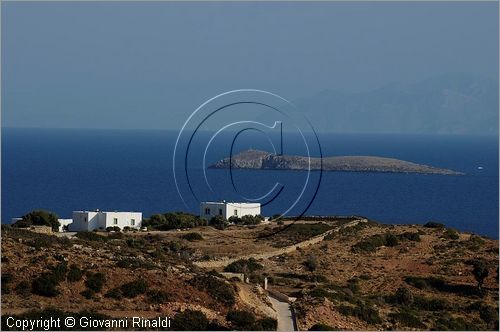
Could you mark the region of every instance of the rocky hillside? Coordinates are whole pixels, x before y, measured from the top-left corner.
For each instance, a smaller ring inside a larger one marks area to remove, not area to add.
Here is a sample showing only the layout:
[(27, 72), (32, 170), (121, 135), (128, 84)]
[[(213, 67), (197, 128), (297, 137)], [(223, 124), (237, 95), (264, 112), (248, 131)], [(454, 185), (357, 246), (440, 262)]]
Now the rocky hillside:
[[(434, 167), (391, 158), (387, 158), (370, 156), (346, 156), (318, 158), (308, 158), (303, 156), (277, 155), (268, 152), (256, 150), (246, 150), (236, 155), (231, 158), (231, 167), (237, 169), (287, 170), (318, 170), (322, 168), (325, 171), (366, 172), (385, 172), (408, 173), (436, 174), (447, 175), (459, 175), (464, 173), (451, 170)], [(208, 167), (211, 168), (229, 168), (230, 164), (230, 158), (225, 158)]]
[[(187, 240), (168, 241), (160, 236), (141, 233), (103, 233), (83, 232), (72, 238), (37, 233), (25, 230), (2, 226), (2, 257), (1, 261), (2, 281), (2, 330), (8, 330), (6, 318), (13, 315), (20, 318), (33, 317), (57, 317), (91, 315), (98, 318), (118, 318), (138, 316), (149, 318), (171, 317), (174, 330), (265, 329), (274, 329), (275, 323), (273, 318), (262, 313), (273, 313), (273, 309), (266, 304), (266, 299), (262, 294), (240, 287), (236, 281), (228, 281), (218, 273), (201, 270), (191, 264), (193, 251), (186, 246)], [(241, 312), (250, 317), (245, 326), (234, 320)], [(248, 296), (254, 300), (249, 306)], [(261, 310), (256, 311), (256, 302)]]

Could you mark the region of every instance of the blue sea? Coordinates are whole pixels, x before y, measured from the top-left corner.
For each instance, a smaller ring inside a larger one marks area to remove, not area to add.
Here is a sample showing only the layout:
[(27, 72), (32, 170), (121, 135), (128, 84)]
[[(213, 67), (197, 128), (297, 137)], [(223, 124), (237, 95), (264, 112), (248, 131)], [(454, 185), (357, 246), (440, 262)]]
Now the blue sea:
[[(186, 211), (198, 213), (197, 200), (233, 200), (254, 199), (265, 194), (277, 183), (284, 187), (275, 200), (263, 207), (263, 214), (268, 216), (288, 210), (288, 216), (303, 213), (307, 215), (361, 215), (383, 223), (424, 223), (430, 220), (437, 221), (458, 229), (498, 238), (499, 220), (498, 137), (400, 135), (318, 134), (323, 156), (348, 155), (370, 155), (396, 158), (464, 172), (464, 176), (378, 173), (310, 172), (308, 183), (313, 184), (300, 195), (308, 172), (296, 171), (233, 171), (233, 182), (228, 170), (207, 169), (206, 175), (212, 191), (208, 189), (203, 176), (203, 165), (194, 157), (184, 170), (183, 160), (176, 161), (178, 191), (174, 179), (173, 154), (177, 133), (169, 131), (100, 130), (66, 129), (20, 129), (4, 128), (2, 132), (1, 218), (5, 223), (34, 209), (45, 209), (53, 211), (63, 218), (70, 218), (73, 210), (89, 209), (141, 211), (147, 216), (156, 213), (171, 211)], [(270, 149), (266, 141), (256, 137), (242, 137), (235, 147), (235, 152), (249, 148)], [(228, 155), (228, 149), (212, 147), (207, 156), (207, 165)], [(294, 143), (285, 146), (285, 154), (302, 154)], [(192, 149), (190, 154), (203, 155), (203, 144)], [(187, 174), (195, 198), (182, 178)], [(319, 189), (314, 197), (316, 185), (319, 181)], [(288, 209), (295, 202), (295, 207)]]

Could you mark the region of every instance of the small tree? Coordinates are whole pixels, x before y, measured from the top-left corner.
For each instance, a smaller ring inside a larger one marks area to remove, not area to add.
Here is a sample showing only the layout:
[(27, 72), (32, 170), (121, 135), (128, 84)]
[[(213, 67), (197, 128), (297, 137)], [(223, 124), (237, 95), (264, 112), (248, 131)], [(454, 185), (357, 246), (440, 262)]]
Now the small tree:
[(473, 267), (474, 267), (472, 272), (477, 282), (477, 286), (479, 291), (481, 291), (484, 280), (488, 275), (489, 274), (488, 267), (485, 261), (481, 259), (477, 259), (479, 260), (474, 260), (472, 263)]
[(222, 230), (226, 228), (228, 224), (226, 220), (221, 216), (215, 216), (210, 220), (210, 224), (214, 226), (216, 228)]
[(304, 263), (304, 264), (308, 270), (312, 272), (315, 271), (318, 265), (316, 256), (314, 255), (309, 255)]
[(409, 306), (413, 304), (414, 300), (414, 296), (413, 295), (409, 289), (405, 287), (399, 287), (395, 294), (396, 300), (399, 304), (401, 304), (405, 306)]
[(21, 221), (16, 222), (14, 225), (20, 227), (28, 227), (32, 225), (45, 226), (50, 226), (53, 231), (58, 231), (60, 224), (58, 220), (58, 216), (54, 213), (48, 211), (42, 210), (35, 210), (23, 216)]

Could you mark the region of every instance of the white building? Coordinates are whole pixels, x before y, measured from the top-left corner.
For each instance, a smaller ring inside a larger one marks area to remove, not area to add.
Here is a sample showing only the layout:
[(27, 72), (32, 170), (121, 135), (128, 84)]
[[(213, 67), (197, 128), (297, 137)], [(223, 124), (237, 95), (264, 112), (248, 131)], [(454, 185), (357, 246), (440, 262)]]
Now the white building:
[(58, 219), (59, 225), (60, 223), (58, 231), (61, 232), (62, 232), (68, 229), (66, 228), (65, 230), (65, 226), (69, 226), (73, 221), (73, 219)]
[(260, 203), (242, 203), (228, 202), (222, 201), (224, 202), (202, 202), (200, 205), (200, 217), (209, 220), (213, 217), (218, 216), (222, 216), (223, 218), (228, 219), (232, 216), (236, 216), (240, 218), (245, 215), (250, 215), (255, 216), (261, 214), (261, 207)]
[(108, 227), (118, 227), (122, 229), (127, 226), (136, 229), (140, 229), (142, 222), (142, 212), (106, 212), (97, 210), (95, 211), (73, 211), (73, 217), (72, 222), (68, 227), (68, 231), (83, 231), (104, 230)]

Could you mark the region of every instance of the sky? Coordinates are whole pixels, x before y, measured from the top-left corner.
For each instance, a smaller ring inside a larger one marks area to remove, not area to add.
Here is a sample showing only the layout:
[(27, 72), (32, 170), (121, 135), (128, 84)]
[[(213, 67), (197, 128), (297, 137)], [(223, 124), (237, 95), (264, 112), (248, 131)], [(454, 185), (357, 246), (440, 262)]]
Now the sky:
[(393, 83), (409, 83), (452, 72), (467, 72), (498, 80), (498, 2), (469, 3), (465, 2), (426, 2), (344, 3), (334, 2), (296, 3), (182, 3), (168, 2), (50, 3), (2, 2), (2, 127), (179, 129), (191, 112), (206, 100), (224, 91), (241, 88), (254, 88), (274, 92), (290, 100), (307, 98), (325, 90), (352, 92), (370, 91)]

